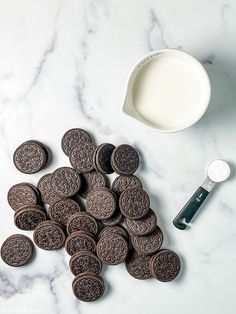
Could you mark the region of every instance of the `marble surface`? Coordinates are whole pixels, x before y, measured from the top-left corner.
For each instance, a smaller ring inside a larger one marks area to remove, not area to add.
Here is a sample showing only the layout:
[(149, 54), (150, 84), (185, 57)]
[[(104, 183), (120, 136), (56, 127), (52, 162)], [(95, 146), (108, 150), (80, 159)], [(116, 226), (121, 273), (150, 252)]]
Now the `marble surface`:
[[(97, 143), (110, 142), (117, 144), (126, 142), (138, 148), (141, 156), (141, 165), (138, 173), (151, 197), (151, 205), (158, 215), (158, 221), (165, 234), (164, 247), (173, 249), (181, 256), (183, 268), (178, 280), (164, 284), (155, 280), (139, 281), (127, 275), (124, 265), (105, 268), (103, 273), (108, 291), (103, 299), (92, 304), (82, 303), (75, 299), (71, 290), (72, 276), (68, 269), (68, 257), (64, 251), (48, 252), (38, 249), (35, 260), (29, 265), (15, 270), (0, 261), (0, 313), (89, 314), (143, 313), (180, 314), (234, 314), (236, 305), (235, 291), (236, 281), (236, 241), (235, 176), (217, 188), (187, 231), (179, 231), (172, 224), (172, 219), (205, 177), (208, 162), (216, 158), (223, 158), (232, 164), (233, 169), (236, 165), (236, 76), (235, 41), (236, 25), (235, 18), (236, 2), (232, 0), (196, 1), (191, 0), (169, 1), (159, 0), (125, 1), (91, 0), (40, 0), (0, 0), (0, 159), (1, 186), (0, 203), (0, 243), (11, 234), (20, 231), (13, 225), (13, 213), (6, 200), (7, 191), (15, 182), (28, 181), (34, 183), (44, 174), (60, 166), (69, 164), (60, 147), (60, 140), (64, 132), (71, 127), (82, 127), (92, 132)], [(174, 134), (158, 134), (124, 115), (121, 110), (128, 73), (132, 67), (145, 53), (163, 47), (179, 48), (191, 53), (204, 63), (212, 84), (212, 100), (208, 111), (202, 120), (190, 129)], [(43, 141), (52, 149), (53, 161), (48, 168), (35, 175), (25, 175), (16, 170), (12, 162), (12, 154), (17, 145), (31, 138)], [(31, 236), (31, 232), (21, 232)]]

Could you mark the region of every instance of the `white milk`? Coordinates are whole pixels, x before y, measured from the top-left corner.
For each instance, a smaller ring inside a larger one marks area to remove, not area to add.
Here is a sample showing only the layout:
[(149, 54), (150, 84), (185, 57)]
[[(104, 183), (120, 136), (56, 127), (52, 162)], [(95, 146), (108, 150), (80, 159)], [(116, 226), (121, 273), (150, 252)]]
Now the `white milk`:
[(151, 59), (142, 66), (137, 73), (132, 86), (132, 100), (134, 108), (138, 114), (150, 125), (161, 130), (176, 130), (184, 128), (196, 122), (202, 116), (206, 109), (206, 99), (209, 93), (208, 79), (204, 69), (200, 65), (198, 61), (194, 60), (191, 56), (187, 55), (176, 57), (175, 53), (170, 52), (166, 54), (160, 55)]

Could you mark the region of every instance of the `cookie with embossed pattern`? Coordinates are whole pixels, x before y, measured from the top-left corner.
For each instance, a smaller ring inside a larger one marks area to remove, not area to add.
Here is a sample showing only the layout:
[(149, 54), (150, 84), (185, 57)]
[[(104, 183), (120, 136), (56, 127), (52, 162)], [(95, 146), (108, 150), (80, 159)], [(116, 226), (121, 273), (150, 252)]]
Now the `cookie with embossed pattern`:
[(128, 239), (128, 235), (126, 230), (120, 226), (108, 226), (104, 228), (103, 228), (100, 233), (99, 232), (98, 239), (100, 239), (102, 237), (107, 235), (118, 234), (124, 237), (124, 238)]
[(75, 296), (80, 300), (86, 302), (96, 301), (97, 300), (102, 297), (103, 293), (104, 295), (105, 287), (104, 282), (101, 276), (91, 273), (82, 273), (75, 277), (72, 284), (72, 288)]
[(104, 175), (96, 171), (94, 171), (90, 172), (81, 174), (82, 184), (81, 182), (81, 187), (79, 191), (79, 195), (85, 199), (86, 199), (87, 196), (92, 190), (107, 186), (106, 185), (106, 179)]
[(181, 263), (180, 259), (176, 253), (170, 250), (165, 249), (160, 251), (153, 256), (151, 260), (151, 271), (153, 276), (160, 281), (164, 282), (168, 282), (173, 280), (176, 278), (180, 271), (181, 267)]
[(74, 147), (87, 142), (91, 142), (91, 139), (88, 133), (84, 130), (80, 128), (74, 128), (69, 130), (62, 136), (61, 146), (63, 151), (68, 157)]
[(145, 235), (150, 233), (155, 229), (157, 222), (156, 214), (150, 209), (147, 214), (143, 217), (139, 219), (134, 220), (127, 218), (124, 219), (124, 223), (126, 228), (128, 231), (129, 232), (134, 235)]
[(152, 254), (158, 251), (160, 248), (163, 242), (163, 234), (161, 230), (157, 225), (156, 227), (152, 233), (147, 235), (141, 236), (132, 236), (131, 239), (134, 249), (138, 252), (142, 254)]
[(120, 176), (116, 177), (112, 184), (111, 189), (115, 192), (117, 196), (120, 196), (122, 192), (128, 189), (129, 188), (142, 188), (143, 187), (141, 182), (138, 177), (137, 177), (134, 175), (118, 175)]
[(49, 208), (48, 212), (51, 219), (63, 225), (66, 225), (70, 217), (75, 214), (79, 212), (80, 212), (81, 209), (78, 203), (75, 201), (71, 199), (65, 198), (59, 200), (53, 204), (49, 206)]
[(51, 178), (51, 185), (54, 191), (61, 197), (70, 197), (75, 195), (79, 190), (81, 186), (81, 180), (80, 176), (73, 168), (67, 167), (60, 167), (53, 172)]
[(30, 184), (23, 182), (24, 183), (19, 183), (15, 185), (14, 185), (9, 189), (7, 197), (9, 205), (10, 205), (13, 210), (15, 210), (23, 206), (28, 205), (36, 205), (38, 201), (38, 196), (36, 192), (32, 186)]
[(74, 147), (69, 156), (70, 162), (73, 168), (74, 168), (80, 173), (85, 173), (94, 170), (93, 156), (94, 156), (96, 150), (96, 146), (94, 144), (90, 143), (85, 143)]
[(7, 238), (3, 243), (1, 247), (1, 257), (4, 262), (9, 265), (15, 267), (23, 266), (31, 261), (33, 257), (35, 252), (35, 248), (33, 243), (28, 237), (21, 234), (14, 234)]
[(98, 224), (97, 222), (89, 213), (85, 212), (80, 212), (75, 214), (70, 217), (67, 223), (67, 230), (68, 234), (70, 234), (76, 231), (84, 231), (92, 233), (95, 236), (97, 234), (98, 230)]
[(150, 205), (150, 200), (148, 195), (143, 189), (137, 188), (131, 188), (133, 189), (128, 189), (121, 194), (119, 200), (119, 206), (121, 211), (124, 216), (130, 219), (139, 219), (143, 217), (148, 213)]
[(113, 151), (111, 157), (111, 164), (114, 171), (119, 174), (124, 175), (130, 175), (134, 173), (137, 169), (139, 165), (139, 158), (138, 154), (135, 149), (131, 146), (126, 144), (124, 144), (117, 146)]
[(147, 279), (151, 277), (152, 276), (150, 266), (152, 256), (151, 255), (141, 254), (133, 250), (128, 256), (126, 260), (126, 268), (129, 274), (133, 277), (137, 279)]
[(113, 150), (114, 152), (115, 146), (112, 144), (108, 143), (104, 143), (99, 146), (98, 146), (94, 155), (94, 165), (97, 171), (98, 171), (105, 174), (110, 174), (114, 172), (114, 171), (111, 165), (111, 157)]
[(96, 243), (92, 234), (88, 232), (82, 231), (77, 231), (70, 234), (66, 240), (65, 247), (66, 250), (69, 255), (73, 255), (78, 252), (83, 251), (88, 251), (95, 252), (96, 250)]
[(52, 175), (53, 174), (49, 173), (40, 178), (38, 182), (37, 187), (40, 193), (42, 201), (45, 203), (50, 205), (61, 199), (61, 198), (53, 189), (51, 183), (51, 179)]
[(75, 276), (82, 273), (87, 272), (98, 274), (101, 272), (102, 268), (102, 263), (94, 253), (87, 251), (82, 251), (73, 255), (70, 260), (69, 265), (71, 271)]
[(126, 258), (128, 251), (128, 246), (127, 241), (124, 237), (119, 234), (109, 234), (105, 236), (102, 236), (99, 240), (97, 244), (97, 255), (100, 260), (104, 263), (108, 265), (116, 265), (122, 263)]
[(15, 151), (13, 156), (13, 160), (15, 165), (18, 170), (22, 172), (27, 174), (31, 174), (35, 173), (39, 171), (46, 165), (48, 158), (47, 152), (46, 151), (43, 146), (43, 144), (40, 144), (34, 141), (27, 141), (20, 145)]
[(38, 224), (34, 231), (33, 235), (34, 243), (40, 248), (46, 250), (55, 250), (60, 248), (64, 245), (65, 241), (65, 234), (60, 224), (54, 221), (47, 220), (42, 222)]
[(115, 212), (117, 204), (116, 203), (116, 198), (112, 191), (106, 188), (102, 188), (91, 191), (86, 198), (86, 209), (88, 213), (89, 213), (97, 219), (106, 219), (112, 217), (112, 216)]
[(46, 213), (43, 207), (38, 205), (26, 205), (16, 210), (14, 216), (14, 222), (17, 227), (22, 230), (34, 230), (38, 224), (47, 219), (46, 214)]
[(114, 226), (118, 224), (123, 220), (123, 216), (121, 212), (119, 211), (121, 210), (116, 209), (115, 213), (109, 218), (105, 219), (102, 219), (101, 221), (103, 225), (108, 226)]

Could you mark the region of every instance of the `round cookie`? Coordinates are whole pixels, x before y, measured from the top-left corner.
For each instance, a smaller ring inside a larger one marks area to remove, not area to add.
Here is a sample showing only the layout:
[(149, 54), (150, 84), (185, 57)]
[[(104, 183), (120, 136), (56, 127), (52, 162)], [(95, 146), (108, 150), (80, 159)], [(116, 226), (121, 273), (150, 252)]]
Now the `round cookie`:
[(27, 174), (31, 174), (35, 173), (39, 171), (46, 165), (48, 158), (47, 154), (44, 148), (43, 149), (43, 144), (39, 144), (35, 142), (31, 141), (29, 141), (20, 145), (15, 151), (13, 156), (13, 160), (15, 165), (18, 170), (22, 172)]
[(67, 223), (67, 230), (68, 234), (70, 234), (76, 231), (82, 231), (89, 232), (95, 236), (97, 234), (98, 230), (98, 226), (97, 222), (91, 215), (86, 212), (80, 212), (75, 214), (70, 217)]
[(35, 252), (35, 248), (33, 242), (27, 237), (23, 235), (19, 234), (14, 234), (6, 239), (3, 243), (1, 247), (1, 256), (4, 262), (9, 265), (15, 267), (23, 266), (31, 261), (33, 257)]
[(152, 256), (150, 255), (141, 254), (135, 251), (132, 251), (132, 252), (128, 257), (126, 261), (126, 268), (129, 274), (133, 277), (137, 279), (147, 279), (151, 277), (152, 276), (150, 268), (150, 265)]
[(111, 164), (114, 171), (119, 174), (128, 175), (132, 174), (137, 170), (139, 163), (139, 158), (138, 154), (135, 149), (131, 146), (126, 144), (124, 144), (117, 146), (113, 151), (111, 157)]
[(79, 191), (79, 195), (85, 199), (86, 199), (87, 196), (92, 190), (107, 186), (106, 185), (106, 179), (104, 175), (96, 171), (94, 171), (90, 172), (81, 174), (82, 183)]
[(75, 201), (71, 199), (65, 198), (63, 198), (51, 205), (50, 204), (49, 210), (48, 212), (51, 219), (63, 225), (66, 225), (68, 221), (71, 216), (81, 211), (79, 204)]
[(64, 245), (65, 241), (65, 235), (63, 230), (60, 224), (56, 222), (49, 220), (39, 223), (34, 231), (33, 236), (33, 237), (35, 244), (40, 248), (46, 250), (55, 250), (60, 248)]
[(13, 210), (15, 210), (22, 207), (22, 206), (29, 205), (36, 205), (38, 200), (38, 197), (36, 192), (33, 188), (32, 186), (27, 183), (19, 183), (15, 185), (14, 185), (9, 189), (7, 197), (9, 205), (10, 205)]
[(17, 227), (22, 230), (34, 230), (39, 223), (46, 220), (46, 213), (42, 207), (38, 205), (26, 205), (16, 210), (14, 216), (14, 222)]
[(80, 274), (74, 278), (72, 285), (73, 292), (76, 297), (77, 298), (82, 301), (87, 302), (95, 301), (102, 297), (103, 293), (104, 295), (105, 287), (104, 282), (101, 276), (91, 273), (82, 273), (84, 274)]
[(114, 194), (108, 189), (102, 188), (91, 191), (86, 198), (86, 208), (88, 213), (89, 213), (97, 219), (106, 219), (112, 217), (112, 216), (115, 212), (116, 208), (116, 198)]
[(87, 142), (91, 142), (91, 139), (89, 135), (85, 130), (78, 128), (74, 128), (69, 130), (62, 136), (61, 146), (63, 151), (68, 157), (74, 147)]
[(95, 252), (96, 250), (96, 243), (94, 239), (92, 234), (88, 232), (82, 231), (76, 231), (69, 235), (67, 239), (65, 244), (65, 248), (68, 254), (72, 256), (73, 255), (78, 252), (83, 251), (88, 251)]
[(152, 254), (158, 251), (160, 248), (163, 242), (163, 234), (161, 230), (157, 225), (156, 227), (152, 233), (144, 236), (132, 236), (131, 239), (134, 249), (138, 252), (142, 254)]
[(99, 233), (98, 238), (99, 240), (102, 237), (107, 235), (118, 234), (122, 236), (128, 240), (128, 235), (125, 229), (120, 226), (108, 226), (104, 228), (103, 228), (101, 232)]
[(176, 253), (170, 250), (165, 249), (160, 251), (153, 256), (152, 255), (151, 264), (151, 271), (153, 276), (160, 281), (165, 282), (167, 282), (171, 281), (176, 278), (180, 271), (181, 267), (181, 263), (180, 259)]
[(122, 192), (126, 191), (127, 189), (138, 188), (142, 189), (143, 187), (142, 183), (139, 179), (139, 178), (134, 175), (130, 175), (124, 176), (125, 175), (121, 175), (117, 177), (116, 177), (114, 181), (112, 182), (111, 189), (115, 192), (117, 196), (120, 196)]
[(61, 199), (61, 198), (53, 189), (51, 184), (51, 180), (52, 174), (50, 173), (45, 175), (39, 179), (37, 187), (40, 193), (42, 201), (45, 203), (50, 205)]
[(114, 172), (114, 171), (111, 165), (111, 157), (112, 153), (115, 148), (116, 147), (112, 144), (108, 143), (103, 143), (105, 144), (102, 144), (97, 148), (95, 153), (94, 156), (94, 165), (97, 171), (98, 171), (105, 174), (110, 174)]
[(119, 200), (119, 206), (121, 211), (124, 216), (130, 219), (139, 219), (143, 217), (148, 213), (150, 206), (150, 200), (148, 195), (143, 189), (137, 188), (131, 188), (133, 189), (128, 189), (121, 194)]
[(70, 158), (70, 162), (73, 168), (75, 168), (79, 173), (83, 173), (92, 171), (94, 169), (93, 158), (94, 155), (96, 150), (96, 146), (94, 144), (90, 143), (85, 143), (77, 146), (73, 148), (69, 157)]
[(61, 197), (69, 197), (73, 196), (79, 191), (81, 184), (81, 180), (80, 176), (73, 168), (67, 167), (60, 167), (53, 172), (51, 178), (51, 185), (54, 191)]
[(125, 218), (124, 221), (125, 226), (128, 231), (129, 232), (133, 235), (137, 235), (141, 236), (142, 235), (146, 235), (150, 233), (155, 229), (157, 222), (156, 214), (150, 209), (147, 214), (143, 217), (139, 219), (134, 220), (128, 219), (130, 218)]
[(127, 240), (122, 236), (118, 234), (109, 234), (100, 238), (97, 244), (97, 255), (100, 260), (104, 263), (108, 265), (116, 265), (122, 263), (126, 258), (128, 251), (128, 247)]
[(100, 221), (104, 224), (102, 225), (109, 226), (114, 226), (118, 224), (122, 221), (123, 217), (122, 213), (118, 210), (116, 210), (114, 214), (110, 218), (104, 219), (103, 219)]
[(76, 276), (82, 273), (87, 272), (98, 274), (101, 272), (102, 268), (102, 264), (101, 262), (96, 255), (91, 252), (87, 251), (82, 251), (73, 255), (70, 260), (69, 265), (70, 269), (74, 276)]

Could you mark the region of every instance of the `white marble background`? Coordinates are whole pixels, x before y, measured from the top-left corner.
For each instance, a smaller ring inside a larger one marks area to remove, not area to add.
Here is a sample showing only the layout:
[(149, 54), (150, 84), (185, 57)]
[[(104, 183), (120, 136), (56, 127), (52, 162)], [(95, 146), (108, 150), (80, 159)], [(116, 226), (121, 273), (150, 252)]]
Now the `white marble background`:
[[(164, 246), (176, 250), (183, 259), (183, 271), (176, 281), (164, 284), (155, 280), (139, 281), (129, 276), (123, 265), (105, 268), (104, 277), (107, 283), (107, 293), (103, 299), (92, 304), (82, 303), (75, 299), (71, 290), (72, 276), (68, 269), (68, 257), (63, 250), (56, 252), (48, 252), (38, 249), (36, 259), (28, 266), (13, 270), (0, 260), (0, 313), (55, 314), (67, 313), (74, 314), (131, 314), (167, 314), (234, 314), (236, 310), (235, 288), (236, 284), (236, 219), (235, 196), (236, 186), (234, 177), (217, 188), (188, 231), (179, 231), (172, 224), (173, 218), (197, 187), (204, 179), (208, 162), (216, 158), (224, 158), (236, 167), (236, 55), (236, 0), (181, 0), (177, 1), (163, 0), (89, 0), (0, 0), (0, 202), (0, 243), (12, 233), (19, 232), (13, 224), (13, 212), (7, 204), (6, 195), (10, 185), (24, 180), (36, 183), (39, 177), (61, 165), (67, 165), (68, 161), (60, 149), (60, 140), (63, 133), (71, 127), (83, 127), (93, 132), (97, 142), (129, 143), (139, 148), (142, 158), (139, 174), (151, 196), (152, 207), (157, 213), (166, 237)], [(213, 92), (210, 108), (205, 116), (196, 126), (178, 134), (157, 134), (125, 116), (121, 112), (128, 72), (141, 56), (149, 51), (164, 47), (181, 48), (191, 53), (203, 62), (210, 76)], [(21, 142), (30, 138), (38, 139), (47, 144), (53, 152), (53, 164), (40, 173), (32, 176), (23, 175), (14, 168), (12, 161), (12, 152)]]

